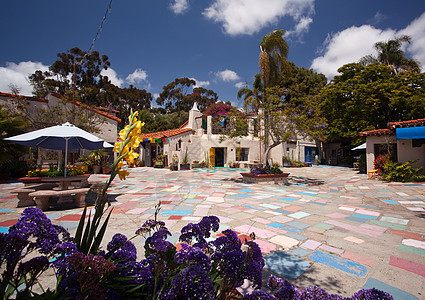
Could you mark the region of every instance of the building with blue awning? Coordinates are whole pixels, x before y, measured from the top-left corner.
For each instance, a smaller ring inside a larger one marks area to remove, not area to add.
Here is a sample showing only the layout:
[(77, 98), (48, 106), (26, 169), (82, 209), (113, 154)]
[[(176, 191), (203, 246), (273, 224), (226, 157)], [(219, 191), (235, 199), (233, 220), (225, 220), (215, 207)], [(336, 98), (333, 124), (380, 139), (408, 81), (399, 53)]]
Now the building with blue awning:
[(391, 152), (398, 163), (403, 163), (407, 161), (417, 161), (411, 166), (416, 167), (423, 167), (425, 170), (425, 119), (414, 120), (395, 122), (390, 122), (387, 129), (378, 129), (369, 131), (361, 132), (359, 134), (366, 137), (366, 157), (367, 171), (374, 169), (374, 159), (380, 154), (384, 154)]

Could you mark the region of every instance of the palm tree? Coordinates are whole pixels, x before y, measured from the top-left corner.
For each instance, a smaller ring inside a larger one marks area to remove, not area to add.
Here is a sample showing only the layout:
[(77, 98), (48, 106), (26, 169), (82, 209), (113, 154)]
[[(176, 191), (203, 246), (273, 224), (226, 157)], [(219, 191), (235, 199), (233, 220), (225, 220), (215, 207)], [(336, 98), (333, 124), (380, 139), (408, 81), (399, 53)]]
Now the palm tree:
[(261, 51), (259, 56), (260, 76), (261, 80), (265, 89), (278, 84), (283, 73), (289, 72), (290, 68), (287, 58), (289, 47), (287, 43), (283, 37), (285, 31), (281, 29), (272, 32), (264, 36), (260, 44), (260, 49)]
[(401, 71), (410, 71), (419, 72), (420, 68), (419, 63), (413, 59), (407, 58), (404, 52), (401, 48), (403, 42), (410, 43), (411, 39), (408, 35), (403, 35), (392, 40), (377, 42), (374, 46), (378, 53), (377, 57), (370, 55), (363, 57), (359, 62), (364, 65), (368, 65), (374, 63), (378, 63), (385, 64), (391, 69), (394, 74), (397, 74)]
[(264, 90), (264, 88), (259, 75), (258, 73), (255, 77), (253, 85), (253, 89), (248, 88), (248, 86), (242, 88), (238, 91), (237, 95), (238, 99), (243, 99), (244, 101), (244, 108), (247, 114), (249, 109), (251, 112), (255, 112), (259, 109), (258, 108), (262, 101), (262, 94)]

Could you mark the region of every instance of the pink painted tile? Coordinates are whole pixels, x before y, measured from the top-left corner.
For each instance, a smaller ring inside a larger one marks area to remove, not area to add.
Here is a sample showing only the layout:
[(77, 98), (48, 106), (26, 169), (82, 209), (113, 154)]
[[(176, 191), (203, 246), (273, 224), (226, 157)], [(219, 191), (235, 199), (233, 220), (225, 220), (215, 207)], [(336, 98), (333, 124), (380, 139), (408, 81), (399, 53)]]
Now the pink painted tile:
[(405, 245), (417, 248), (425, 249), (425, 241), (421, 241), (413, 239), (404, 239), (402, 242), (403, 245)]
[(341, 254), (341, 257), (345, 258), (352, 261), (362, 264), (368, 265), (369, 266), (373, 266), (374, 262), (375, 262), (375, 258), (347, 251), (345, 253)]
[(283, 234), (283, 235), (288, 233), (288, 231), (278, 228), (274, 227), (272, 227), (269, 229), (277, 233), (282, 234)]
[(328, 252), (337, 254), (342, 255), (340, 254), (344, 253), (344, 250), (333, 247), (326, 245), (321, 245), (319, 248)]
[(276, 233), (272, 231), (263, 229), (248, 225), (243, 225), (236, 227), (235, 230), (236, 231), (243, 233), (249, 234), (253, 232), (254, 232), (256, 236), (266, 239), (272, 237), (276, 235)]
[(261, 218), (255, 218), (251, 220), (253, 220), (253, 221), (263, 224), (269, 224), (273, 222), (267, 219)]
[(334, 218), (344, 218), (348, 216), (348, 215), (343, 214), (339, 213), (334, 213), (326, 215), (327, 217)]
[(130, 210), (125, 213), (127, 214), (140, 214), (147, 210), (149, 208), (136, 208), (131, 210)]
[(423, 277), (425, 277), (425, 265), (424, 265), (407, 260), (403, 259), (392, 256), (390, 258), (389, 265), (394, 266), (405, 270), (419, 275)]
[(329, 201), (326, 199), (317, 199), (319, 200), (315, 200), (315, 202), (320, 203), (326, 203)]
[(385, 232), (388, 228), (375, 225), (373, 225), (364, 223), (359, 226), (366, 229), (375, 230), (373, 231), (378, 231)]
[(137, 206), (138, 203), (135, 201), (130, 201), (128, 202), (124, 203), (118, 207), (122, 208), (131, 208), (135, 206)]
[(312, 240), (308, 240), (302, 244), (301, 243), (301, 247), (309, 249), (314, 250), (321, 245), (321, 243), (317, 241)]
[(285, 207), (284, 210), (292, 212), (296, 212), (303, 209), (305, 207), (295, 205), (292, 205)]
[(193, 215), (196, 216), (207, 216), (209, 212), (209, 209), (207, 208), (198, 208), (194, 211)]
[(224, 207), (232, 207), (233, 205), (229, 203), (219, 203), (221, 204), (217, 204), (217, 206)]
[(379, 217), (380, 215), (380, 213), (368, 210), (363, 209), (359, 209), (355, 212), (357, 213), (367, 215)]
[(383, 233), (379, 231), (377, 231), (372, 230), (348, 224), (334, 220), (329, 220), (324, 222), (325, 223), (332, 225), (351, 231), (374, 237), (377, 237)]

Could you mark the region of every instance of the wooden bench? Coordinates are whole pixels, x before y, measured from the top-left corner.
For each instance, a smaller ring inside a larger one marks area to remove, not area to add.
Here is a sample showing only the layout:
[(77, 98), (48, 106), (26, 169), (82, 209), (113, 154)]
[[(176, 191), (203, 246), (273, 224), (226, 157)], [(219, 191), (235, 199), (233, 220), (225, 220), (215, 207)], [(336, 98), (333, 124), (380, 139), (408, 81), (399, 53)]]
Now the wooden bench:
[(30, 193), (28, 197), (32, 197), (36, 205), (36, 207), (42, 210), (45, 210), (49, 208), (49, 201), (51, 197), (57, 196), (61, 197), (62, 196), (68, 196), (75, 195), (74, 203), (76, 207), (85, 207), (85, 195), (91, 188), (79, 188), (81, 189), (59, 190), (41, 190)]
[(33, 200), (29, 195), (31, 193), (40, 190), (48, 190), (52, 189), (58, 185), (53, 183), (49, 183), (47, 184), (34, 184), (31, 186), (17, 189), (12, 191), (11, 193), (17, 193), (17, 197), (19, 200), (17, 207), (21, 207), (34, 206), (35, 204)]
[(378, 174), (378, 170), (376, 169), (368, 171), (368, 179), (376, 179)]

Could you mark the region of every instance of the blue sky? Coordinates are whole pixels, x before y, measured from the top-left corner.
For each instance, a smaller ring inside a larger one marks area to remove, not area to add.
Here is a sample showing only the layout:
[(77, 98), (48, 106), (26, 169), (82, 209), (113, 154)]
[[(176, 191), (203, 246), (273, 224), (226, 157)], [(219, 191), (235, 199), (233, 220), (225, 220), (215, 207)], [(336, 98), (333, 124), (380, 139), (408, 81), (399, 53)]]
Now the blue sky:
[[(264, 35), (276, 29), (283, 29), (290, 48), (288, 59), (300, 67), (311, 68), (326, 75), (330, 79), (337, 73), (337, 69), (344, 64), (357, 61), (366, 54), (374, 54), (373, 46), (375, 42), (391, 39), (402, 34), (412, 35), (412, 43), (405, 48), (408, 54), (417, 59), (425, 68), (425, 0), (398, 1), (394, 0), (214, 0), (207, 1), (197, 0), (114, 0), (99, 37), (94, 44), (94, 49), (109, 56), (111, 67), (105, 73), (117, 86), (124, 87), (132, 84), (157, 96), (165, 85), (180, 77), (194, 78), (199, 86), (214, 90), (219, 96), (219, 100), (228, 101), (240, 106), (236, 93), (247, 82), (250, 87), (254, 76), (258, 71), (259, 42)], [(74, 47), (89, 50), (110, 0), (36, 1), (22, 0), (0, 2), (2, 16), (0, 58), (0, 92), (11, 92), (8, 86), (12, 83), (20, 88), (23, 95), (31, 95), (32, 89), (25, 78), (37, 69), (46, 70), (57, 58), (56, 54)]]

